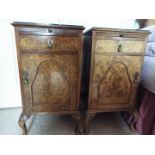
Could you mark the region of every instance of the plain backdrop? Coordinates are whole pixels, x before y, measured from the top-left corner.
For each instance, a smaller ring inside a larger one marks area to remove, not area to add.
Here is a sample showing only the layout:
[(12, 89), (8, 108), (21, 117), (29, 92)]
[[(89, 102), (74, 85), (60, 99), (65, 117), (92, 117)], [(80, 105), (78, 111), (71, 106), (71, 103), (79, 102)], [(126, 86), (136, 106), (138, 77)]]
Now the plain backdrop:
[[(8, 107), (21, 106), (20, 97), (16, 59), (15, 45), (13, 41), (13, 35), (10, 24), (11, 21), (32, 21), (41, 19), (45, 22), (54, 22), (59, 21), (59, 24), (65, 20), (69, 21), (70, 20), (74, 23), (78, 22), (84, 25), (88, 25), (93, 26), (97, 25), (104, 26), (103, 22), (110, 20), (114, 22), (107, 22), (107, 25), (111, 27), (118, 27), (118, 23), (121, 23), (125, 27), (133, 24), (126, 22), (123, 24), (125, 22), (118, 22), (119, 19), (136, 19), (143, 18), (141, 19), (155, 18), (154, 0), (142, 0), (144, 1), (136, 0), (0, 0), (0, 107)], [(92, 155), (96, 154), (98, 155), (102, 154), (111, 155), (129, 155), (134, 154), (147, 155), (155, 155), (155, 150), (154, 148), (155, 140), (154, 136), (124, 136), (120, 135), (116, 136), (103, 135), (77, 136), (69, 136), (65, 135), (57, 136), (46, 135), (38, 136), (0, 136), (0, 154), (8, 155), (13, 154), (19, 155), (24, 154), (34, 154), (41, 155), (45, 154), (48, 155), (54, 154), (59, 155), (65, 154), (70, 155), (74, 154), (77, 155), (81, 154)]]
[[(14, 29), (12, 25), (11, 24), (12, 20), (0, 20), (0, 108), (16, 107), (20, 107), (21, 105), (20, 85), (19, 81), (18, 70), (16, 54), (15, 38), (14, 33)], [(83, 25), (87, 28), (86, 29), (91, 27), (93, 26), (108, 27), (125, 28), (129, 28), (133, 29), (138, 27), (137, 26), (134, 20), (135, 19), (108, 19), (110, 20), (105, 19), (99, 20), (97, 19), (93, 21), (88, 19), (83, 19), (79, 17), (77, 19), (73, 17), (69, 19), (67, 18), (69, 17), (57, 18), (53, 18), (55, 17), (51, 18), (42, 19), (30, 20), (26, 19), (24, 20), (20, 19), (20, 21), (39, 22), (47, 23), (68, 24), (72, 24)]]
[[(87, 28), (94, 26), (106, 27), (127, 28), (138, 28), (134, 21), (135, 17), (135, 10), (139, 15), (143, 9), (142, 7), (139, 7), (137, 12), (136, 4), (140, 4), (134, 0), (134, 6), (132, 0), (129, 2), (125, 1), (122, 2), (120, 8), (115, 6), (118, 5), (120, 0), (115, 1), (109, 0), (106, 3), (102, 0), (90, 0), (92, 1), (84, 0), (25, 0), (0, 0), (0, 108), (17, 107), (21, 106), (20, 86), (19, 83), (18, 71), (16, 55), (16, 51), (13, 27), (9, 24), (13, 21), (21, 21), (51, 23), (62, 24), (83, 25)], [(127, 9), (129, 9), (131, 13), (126, 14)], [(121, 7), (124, 4), (128, 7), (122, 7)], [(150, 8), (154, 6), (151, 5)], [(117, 17), (114, 16), (117, 14)]]
[[(20, 107), (21, 105), (20, 87), (19, 80), (17, 63), (16, 52), (15, 39), (13, 26), (11, 24), (12, 20), (0, 20), (0, 76), (0, 108), (16, 107)], [(106, 27), (127, 28), (137, 28), (137, 26), (133, 19), (124, 19), (94, 20), (94, 21), (87, 19), (77, 18), (77, 19), (73, 17), (69, 19), (64, 17), (65, 18), (53, 18), (38, 20), (26, 20), (26, 21), (35, 22), (51, 23), (66, 24), (72, 24), (83, 25), (87, 28), (86, 29), (91, 27), (94, 26)], [(25, 21), (21, 19), (20, 21)]]

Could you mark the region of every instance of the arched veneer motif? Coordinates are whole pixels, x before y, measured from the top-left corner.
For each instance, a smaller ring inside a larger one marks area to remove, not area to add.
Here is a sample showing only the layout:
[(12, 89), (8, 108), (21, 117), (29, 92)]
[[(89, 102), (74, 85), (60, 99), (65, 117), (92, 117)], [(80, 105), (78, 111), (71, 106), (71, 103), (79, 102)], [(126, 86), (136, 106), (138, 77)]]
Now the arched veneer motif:
[[(98, 95), (97, 100), (98, 98), (97, 104), (110, 104), (114, 103), (121, 104), (127, 104), (129, 100), (131, 91), (132, 84), (128, 70), (127, 66), (124, 63), (120, 62), (114, 62), (107, 70), (100, 81), (98, 83)], [(110, 102), (113, 101), (112, 103)]]
[(54, 59), (50, 59), (41, 62), (38, 67), (31, 86), (32, 98), (32, 100), (33, 106), (37, 105), (46, 106), (50, 106), (59, 107), (62, 105), (69, 105), (70, 99), (70, 85), (68, 80), (64, 73), (64, 67)]

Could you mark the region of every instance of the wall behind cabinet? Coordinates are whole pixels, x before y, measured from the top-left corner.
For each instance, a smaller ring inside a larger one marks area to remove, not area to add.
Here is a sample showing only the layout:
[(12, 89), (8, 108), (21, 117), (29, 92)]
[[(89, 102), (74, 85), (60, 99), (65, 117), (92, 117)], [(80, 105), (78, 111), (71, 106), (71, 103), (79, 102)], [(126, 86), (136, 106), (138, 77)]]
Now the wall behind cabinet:
[[(13, 21), (7, 20), (0, 20), (0, 108), (19, 107), (21, 106), (21, 102), (20, 89), (18, 71), (16, 54), (16, 50), (14, 36), (14, 30), (12, 26), (9, 24)], [(68, 24), (83, 25), (87, 28), (89, 28), (93, 26), (107, 27), (128, 28), (133, 28), (131, 29), (137, 28), (137, 24), (136, 26), (133, 19), (123, 19), (125, 20), (119, 19), (97, 19), (92, 21), (91, 19), (85, 19), (81, 17), (77, 18), (73, 17), (69, 19), (67, 17), (62, 19), (63, 18), (57, 19), (59, 18), (52, 18), (40, 20), (33, 20), (33, 22), (49, 23)], [(28, 20), (15, 19), (15, 21), (26, 21)]]
[(17, 107), (21, 106), (20, 90), (19, 83), (18, 72), (15, 46), (14, 41), (14, 34), (13, 27), (10, 26), (10, 21), (6, 20), (0, 20), (0, 108), (13, 107)]

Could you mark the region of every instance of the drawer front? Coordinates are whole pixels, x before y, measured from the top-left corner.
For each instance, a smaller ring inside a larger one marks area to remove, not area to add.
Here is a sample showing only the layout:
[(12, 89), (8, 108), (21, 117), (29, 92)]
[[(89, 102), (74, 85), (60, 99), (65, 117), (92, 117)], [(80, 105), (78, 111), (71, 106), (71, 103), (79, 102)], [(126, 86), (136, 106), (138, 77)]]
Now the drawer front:
[(57, 35), (61, 36), (59, 35), (66, 36), (79, 36), (79, 33), (81, 33), (81, 30), (65, 29), (56, 28), (52, 28), (46, 27), (48, 28), (42, 27), (19, 27), (19, 33), (22, 34), (27, 34), (32, 35), (30, 34), (37, 35)]
[(107, 40), (101, 39), (103, 40), (96, 40), (95, 50), (96, 52), (107, 53), (122, 53), (133, 54), (131, 53), (136, 54), (143, 54), (144, 50), (144, 45), (145, 45), (144, 41), (134, 40), (112, 40), (112, 39)]
[(20, 46), (21, 50), (30, 51), (34, 52), (35, 51), (77, 51), (79, 48), (79, 38), (77, 37), (72, 37), (54, 36), (46, 36), (28, 35), (21, 35), (20, 38)]

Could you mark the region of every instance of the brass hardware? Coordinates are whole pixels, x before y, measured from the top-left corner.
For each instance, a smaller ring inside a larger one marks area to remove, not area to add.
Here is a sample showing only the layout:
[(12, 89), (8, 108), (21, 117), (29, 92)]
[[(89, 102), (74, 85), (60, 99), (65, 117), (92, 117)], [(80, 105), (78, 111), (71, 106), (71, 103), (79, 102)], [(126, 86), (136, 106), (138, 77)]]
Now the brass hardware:
[(48, 40), (48, 47), (51, 48), (52, 48), (53, 44), (53, 41), (52, 40)]
[(29, 83), (28, 78), (28, 74), (26, 70), (24, 68), (23, 73), (23, 78), (24, 84), (28, 84)]
[(149, 56), (151, 54), (155, 54), (155, 52), (153, 48), (152, 49), (152, 45), (148, 50), (148, 52)]
[(122, 44), (119, 44), (118, 47), (117, 51), (118, 49), (118, 52), (120, 52), (122, 51)]
[(134, 77), (134, 82), (135, 84), (138, 78), (139, 74), (138, 72), (135, 72)]
[(120, 34), (119, 37), (124, 37), (124, 34)]
[(48, 28), (48, 32), (51, 33), (52, 33), (52, 28)]

